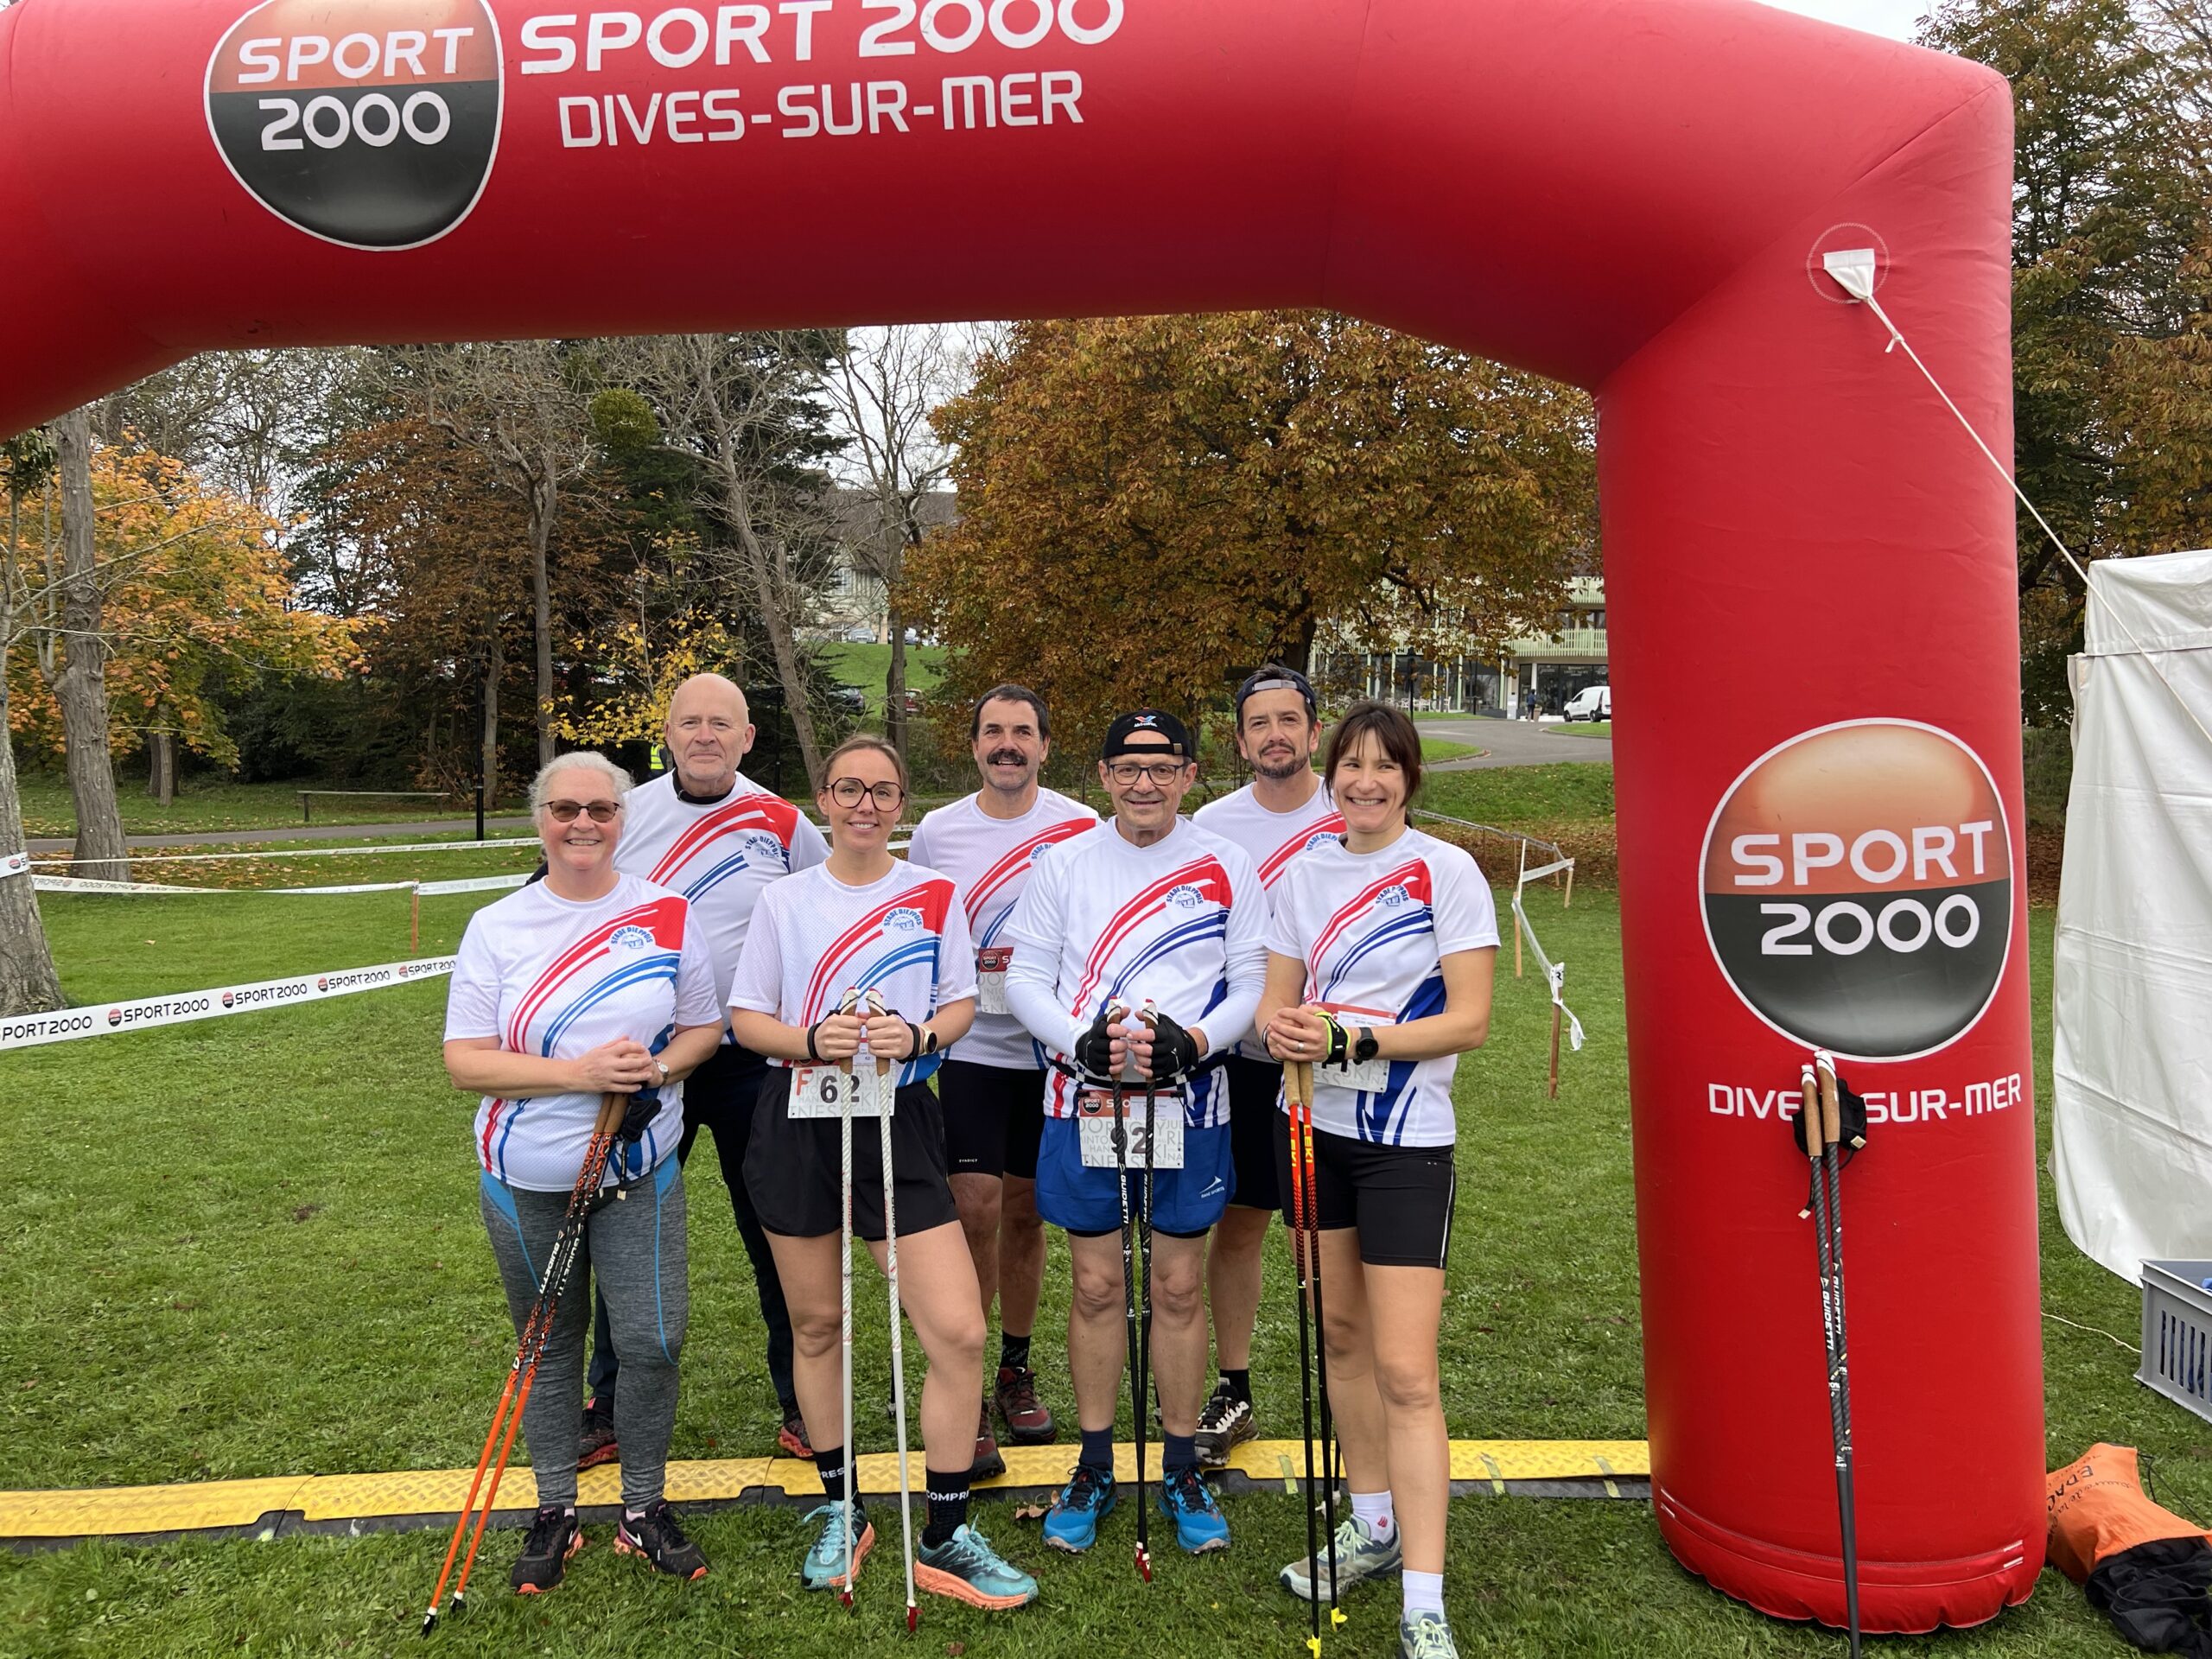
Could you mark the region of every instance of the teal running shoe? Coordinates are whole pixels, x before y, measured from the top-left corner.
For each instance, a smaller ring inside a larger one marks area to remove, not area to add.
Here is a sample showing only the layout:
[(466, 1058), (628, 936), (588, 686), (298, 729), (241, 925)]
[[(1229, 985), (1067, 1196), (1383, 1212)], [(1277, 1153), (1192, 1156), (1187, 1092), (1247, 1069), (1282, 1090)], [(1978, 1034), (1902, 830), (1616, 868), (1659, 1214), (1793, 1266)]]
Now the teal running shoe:
[[(1395, 1526), (1387, 1542), (1376, 1542), (1357, 1517), (1347, 1517), (1336, 1530), (1334, 1550), (1338, 1599), (1348, 1590), (1372, 1578), (1399, 1571), (1402, 1564), (1402, 1550)], [(1278, 1580), (1293, 1596), (1309, 1601), (1315, 1599), (1315, 1586), (1319, 1585), (1323, 1597), (1327, 1598), (1329, 1558), (1325, 1546), (1317, 1560), (1299, 1560), (1282, 1568)]]
[(918, 1588), (986, 1610), (1005, 1610), (1021, 1606), (1038, 1597), (1037, 1581), (996, 1554), (987, 1538), (970, 1525), (963, 1524), (944, 1544), (931, 1548), (925, 1544), (915, 1556), (915, 1583)]
[[(809, 1522), (822, 1521), (823, 1528), (807, 1553), (799, 1573), (804, 1586), (810, 1590), (842, 1590), (848, 1587), (845, 1573), (846, 1540), (843, 1507), (836, 1503), (826, 1503), (810, 1512), (804, 1519)], [(856, 1578), (861, 1564), (875, 1542), (875, 1534), (864, 1512), (855, 1504), (853, 1516), (859, 1529), (851, 1547), (852, 1574)]]
[(1400, 1625), (1400, 1659), (1459, 1659), (1459, 1651), (1445, 1615), (1426, 1610), (1404, 1616)]
[(1117, 1495), (1113, 1474), (1078, 1462), (1045, 1519), (1042, 1534), (1046, 1545), (1071, 1553), (1082, 1553), (1092, 1548), (1099, 1522), (1113, 1510)]
[(1230, 1541), (1229, 1526), (1211, 1489), (1206, 1484), (1197, 1465), (1169, 1471), (1162, 1481), (1158, 1503), (1162, 1514), (1173, 1522), (1180, 1545), (1186, 1552), (1197, 1554), (1228, 1548)]

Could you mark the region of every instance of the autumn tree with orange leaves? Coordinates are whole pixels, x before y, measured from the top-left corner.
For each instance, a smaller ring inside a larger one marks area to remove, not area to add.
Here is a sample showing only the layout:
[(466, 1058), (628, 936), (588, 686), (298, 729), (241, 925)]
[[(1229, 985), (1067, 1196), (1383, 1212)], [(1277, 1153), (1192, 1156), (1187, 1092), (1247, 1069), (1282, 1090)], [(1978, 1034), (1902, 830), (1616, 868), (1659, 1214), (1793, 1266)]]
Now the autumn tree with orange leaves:
[(938, 411), (939, 432), (957, 448), (958, 522), (909, 559), (906, 601), (950, 650), (945, 687), (956, 704), (1009, 677), (1038, 688), (1072, 734), (1096, 732), (1116, 709), (1146, 703), (1194, 711), (1223, 696), (1224, 673), (1273, 658), (1304, 665), (1325, 623), (1363, 648), (1464, 651), (1510, 636), (1560, 604), (1564, 582), (1594, 559), (1593, 419), (1584, 395), (1389, 329), (1326, 313), (1268, 313), (1023, 323), (980, 360), (974, 388)]

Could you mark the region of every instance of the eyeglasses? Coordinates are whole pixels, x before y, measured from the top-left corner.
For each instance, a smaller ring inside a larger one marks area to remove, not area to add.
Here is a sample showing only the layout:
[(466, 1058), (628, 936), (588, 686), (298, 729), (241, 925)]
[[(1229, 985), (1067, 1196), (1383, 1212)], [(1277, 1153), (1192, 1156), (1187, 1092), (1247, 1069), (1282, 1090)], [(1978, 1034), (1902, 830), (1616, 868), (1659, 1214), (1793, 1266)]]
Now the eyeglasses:
[(1183, 762), (1143, 763), (1125, 760), (1109, 763), (1107, 769), (1109, 777), (1113, 783), (1125, 786), (1134, 785), (1142, 779), (1162, 788), (1175, 783), (1184, 769)]
[(855, 778), (847, 777), (834, 781), (827, 787), (830, 797), (840, 805), (849, 809), (858, 806), (864, 798), (871, 799), (878, 808), (887, 810), (895, 810), (902, 804), (906, 794), (906, 787), (895, 782), (883, 781), (870, 785)]
[(580, 814), (588, 814), (594, 823), (603, 824), (613, 821), (622, 810), (621, 803), (607, 800), (582, 803), (571, 800), (552, 800), (545, 803), (543, 809), (556, 822), (563, 824), (574, 822)]

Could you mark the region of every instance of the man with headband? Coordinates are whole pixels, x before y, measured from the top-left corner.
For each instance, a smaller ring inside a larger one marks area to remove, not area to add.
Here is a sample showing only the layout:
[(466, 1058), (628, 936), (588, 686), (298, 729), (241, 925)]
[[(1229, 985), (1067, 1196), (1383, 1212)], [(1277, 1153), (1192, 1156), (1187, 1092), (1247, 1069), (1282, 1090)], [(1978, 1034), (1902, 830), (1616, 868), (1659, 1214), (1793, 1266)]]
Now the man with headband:
[(1167, 1102), (1184, 1098), (1182, 1166), (1154, 1174), (1151, 1351), (1164, 1437), (1160, 1504), (1192, 1553), (1225, 1548), (1230, 1530), (1200, 1473), (1195, 1440), (1208, 1357), (1203, 1290), (1207, 1235), (1227, 1205), (1234, 1177), (1227, 1093), (1211, 1059), (1250, 1027), (1264, 979), (1266, 908), (1256, 871), (1238, 848), (1178, 816), (1196, 773), (1193, 746), (1181, 721), (1160, 710), (1141, 709), (1116, 719), (1102, 748), (1098, 772), (1116, 810), (1107, 829), (1073, 839), (1036, 868), (1008, 928), (1007, 1002), (1051, 1062), (1036, 1195), (1043, 1219), (1067, 1230), (1075, 1272), (1068, 1346), (1082, 1441), (1077, 1465), (1044, 1523), (1046, 1541), (1070, 1552), (1089, 1549), (1115, 1497), (1112, 1434), (1125, 1358), (1124, 1288), (1120, 1230), (1125, 1187), (1111, 1160), (1085, 1158), (1077, 1114), (1080, 1077), (1107, 1078), (1132, 1069)]

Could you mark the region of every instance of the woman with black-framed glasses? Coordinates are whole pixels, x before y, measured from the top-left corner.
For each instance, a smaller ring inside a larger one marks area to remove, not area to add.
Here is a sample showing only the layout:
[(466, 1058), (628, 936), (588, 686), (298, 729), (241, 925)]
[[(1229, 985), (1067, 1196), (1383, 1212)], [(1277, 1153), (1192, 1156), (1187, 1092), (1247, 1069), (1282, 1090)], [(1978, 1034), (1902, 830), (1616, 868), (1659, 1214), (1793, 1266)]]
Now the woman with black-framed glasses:
[[(759, 900), (730, 995), (734, 1038), (779, 1070), (763, 1088), (744, 1170), (747, 1188), (770, 1242), (794, 1327), (794, 1383), (827, 1499), (800, 1572), (808, 1589), (843, 1589), (849, 1558), (855, 1575), (876, 1539), (851, 1484), (850, 1424), (845, 1421), (841, 1356), (843, 1265), (839, 1250), (843, 1197), (839, 1092), (883, 1062), (892, 1065), (891, 1185), (898, 1231), (899, 1300), (929, 1361), (919, 1409), (927, 1478), (927, 1518), (914, 1573), (916, 1586), (985, 1608), (1014, 1608), (1035, 1598), (1036, 1581), (1004, 1560), (966, 1521), (986, 1332), (974, 1268), (948, 1181), (942, 1113), (926, 1080), (973, 1022), (977, 982), (965, 911), (949, 876), (893, 857), (887, 847), (907, 798), (904, 760), (886, 739), (865, 734), (848, 740), (826, 760), (817, 803), (831, 830), (829, 860), (770, 885)], [(871, 1116), (852, 1143), (852, 1225), (884, 1266), (886, 1219), (879, 1127)], [(849, 1540), (843, 1502), (853, 1498)]]

